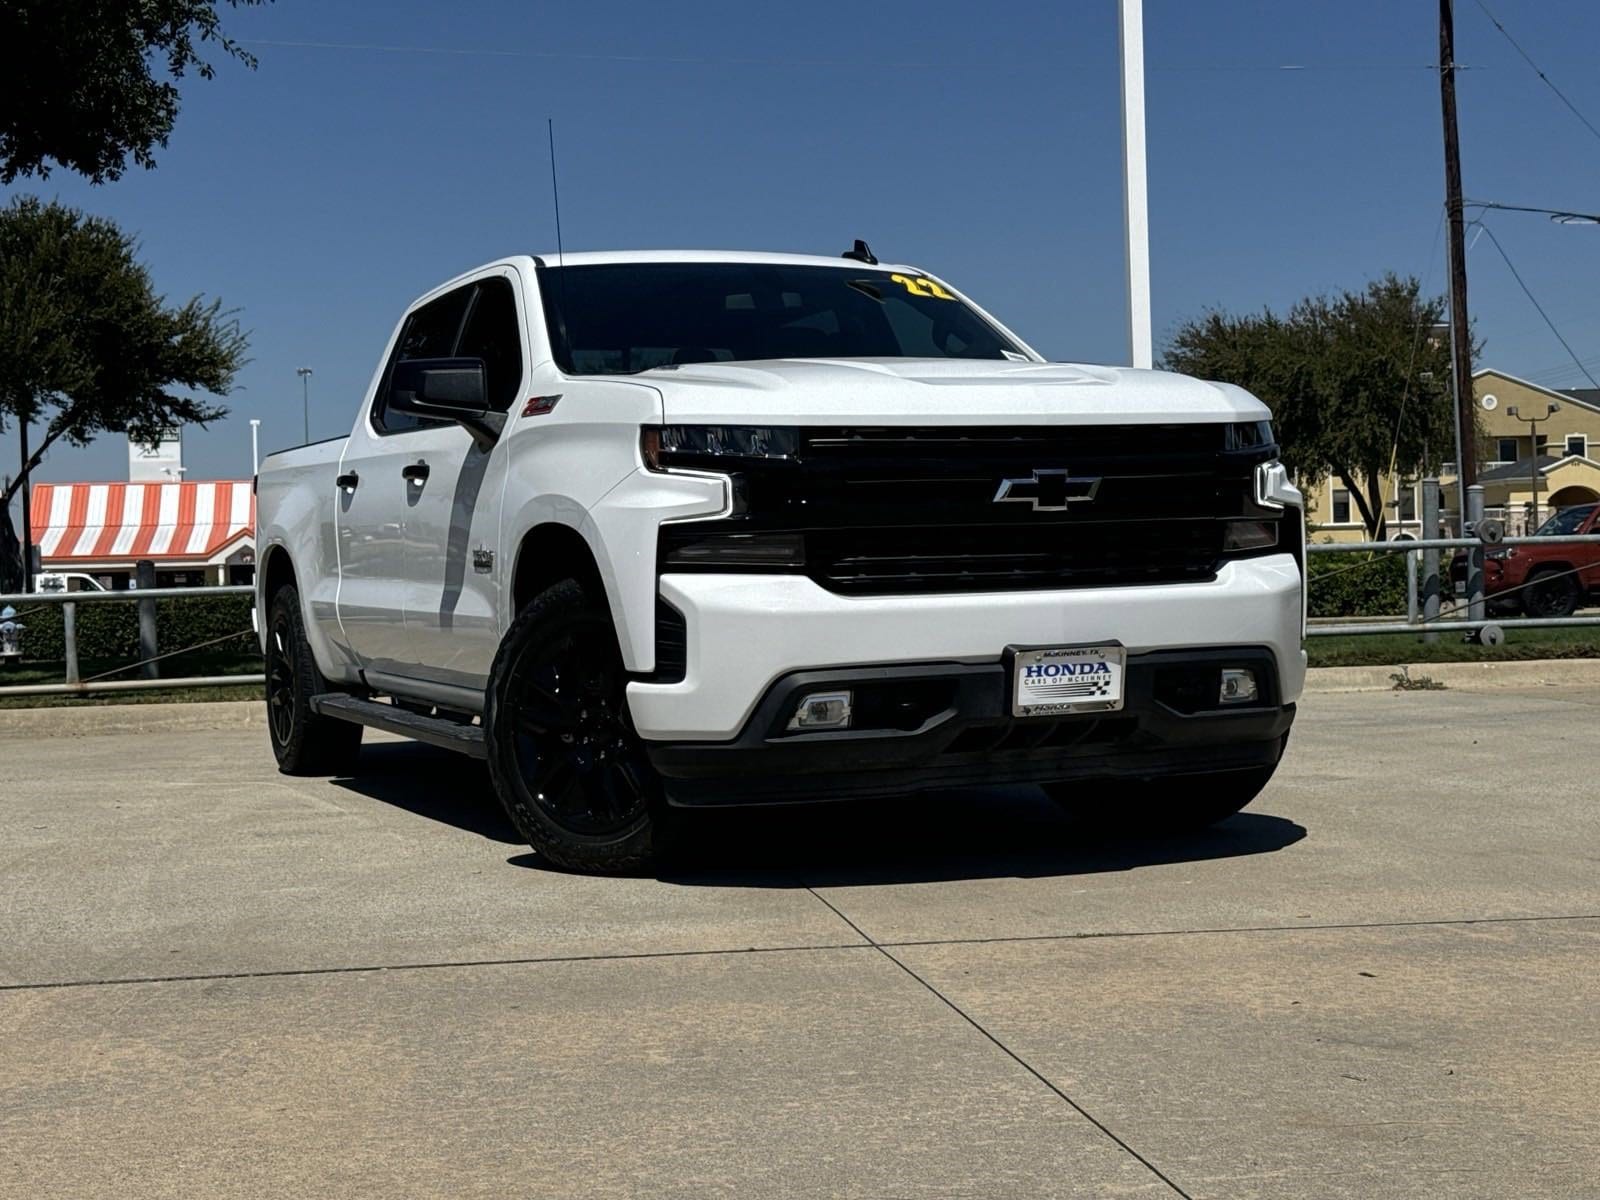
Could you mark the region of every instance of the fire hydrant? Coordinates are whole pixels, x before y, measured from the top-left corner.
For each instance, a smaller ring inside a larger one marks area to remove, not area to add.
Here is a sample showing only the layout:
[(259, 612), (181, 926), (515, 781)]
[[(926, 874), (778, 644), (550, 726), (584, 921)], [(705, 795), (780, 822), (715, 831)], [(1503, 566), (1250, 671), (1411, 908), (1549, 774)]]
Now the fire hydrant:
[(0, 660), (11, 660), (20, 659), (21, 654), (20, 641), (21, 634), (26, 628), (25, 624), (15, 619), (15, 609), (9, 605), (0, 609)]

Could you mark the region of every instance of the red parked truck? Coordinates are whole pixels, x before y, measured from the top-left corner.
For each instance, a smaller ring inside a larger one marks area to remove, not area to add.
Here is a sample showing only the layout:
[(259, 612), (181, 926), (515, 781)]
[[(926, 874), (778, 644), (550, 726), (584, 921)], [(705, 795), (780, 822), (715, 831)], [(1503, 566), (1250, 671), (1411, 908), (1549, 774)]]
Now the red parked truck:
[[(1600, 543), (1569, 543), (1544, 546), (1495, 546), (1485, 549), (1485, 597), (1495, 611), (1519, 611), (1530, 617), (1551, 618), (1569, 616), (1592, 595), (1600, 593)], [(1559, 509), (1535, 533), (1539, 537), (1600, 534), (1600, 504), (1588, 504)], [(1451, 576), (1459, 591), (1464, 589), (1467, 571), (1467, 554), (1462, 550), (1453, 557)]]

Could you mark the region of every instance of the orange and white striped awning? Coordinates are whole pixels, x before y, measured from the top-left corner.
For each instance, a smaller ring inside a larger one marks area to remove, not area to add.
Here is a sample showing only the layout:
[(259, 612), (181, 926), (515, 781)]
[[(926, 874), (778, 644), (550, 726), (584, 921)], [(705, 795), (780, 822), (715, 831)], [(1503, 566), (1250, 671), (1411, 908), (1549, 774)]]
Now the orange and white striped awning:
[(255, 532), (254, 492), (249, 481), (168, 483), (76, 483), (35, 485), (31, 502), (32, 538), (46, 566), (155, 560), (208, 561), (229, 544)]

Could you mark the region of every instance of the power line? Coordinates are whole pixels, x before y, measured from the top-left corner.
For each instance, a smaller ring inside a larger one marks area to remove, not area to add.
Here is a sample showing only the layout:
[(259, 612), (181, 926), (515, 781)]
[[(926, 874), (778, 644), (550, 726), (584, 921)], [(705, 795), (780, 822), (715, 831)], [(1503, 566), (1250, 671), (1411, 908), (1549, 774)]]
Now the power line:
[[(1564, 379), (1573, 373), (1573, 367), (1569, 362), (1537, 369), (1526, 373), (1524, 377), (1532, 382), (1549, 385)], [(1583, 365), (1589, 367), (1600, 367), (1600, 356), (1594, 356), (1582, 360)]]
[(1584, 377), (1596, 388), (1600, 388), (1600, 383), (1578, 357), (1575, 352), (1553, 323), (1544, 309), (1525, 282), (1494, 233), (1481, 219), (1474, 222), (1490, 240), (1502, 257), (1516, 282), (1544, 321), (1547, 327), (1560, 343)]
[(1560, 100), (1596, 138), (1600, 141), (1600, 128), (1590, 121), (1534, 61), (1509, 32), (1482, 0), (1476, 0), (1477, 5), (1528, 65)]

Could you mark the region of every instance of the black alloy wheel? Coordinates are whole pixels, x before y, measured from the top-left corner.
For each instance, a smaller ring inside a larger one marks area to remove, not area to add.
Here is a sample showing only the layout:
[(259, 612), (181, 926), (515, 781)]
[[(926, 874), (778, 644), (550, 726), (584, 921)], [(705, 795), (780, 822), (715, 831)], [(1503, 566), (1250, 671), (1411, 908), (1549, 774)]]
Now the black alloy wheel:
[(362, 739), (362, 726), (319, 715), (311, 710), (310, 697), (333, 690), (319, 670), (306, 637), (297, 589), (288, 584), (273, 592), (266, 619), (265, 659), (267, 720), (270, 741), (281, 772), (294, 775), (332, 775), (349, 773), (354, 767)]
[(648, 807), (645, 758), (628, 724), (622, 688), (625, 678), (609, 625), (590, 621), (568, 626), (560, 635), (525, 649), (512, 669), (510, 699), (515, 727), (514, 752), (517, 768), (539, 808), (564, 828), (589, 837), (615, 833), (633, 823)]
[(508, 631), (492, 670), (484, 721), (491, 777), (510, 818), (533, 848), (554, 864), (575, 869), (611, 873), (635, 870), (650, 859), (660, 789), (658, 779), (630, 719), (625, 696), (627, 677), (608, 609), (592, 601), (578, 581), (566, 580), (546, 590), (523, 611)]
[(292, 658), (294, 631), (290, 614), (284, 606), (274, 604), (266, 645), (266, 695), (270, 732), (275, 746), (287, 746), (291, 740), (297, 708), (294, 668)]
[(1529, 618), (1551, 619), (1569, 616), (1578, 608), (1580, 597), (1580, 589), (1576, 575), (1563, 568), (1550, 568), (1535, 574), (1525, 587), (1523, 606)]

